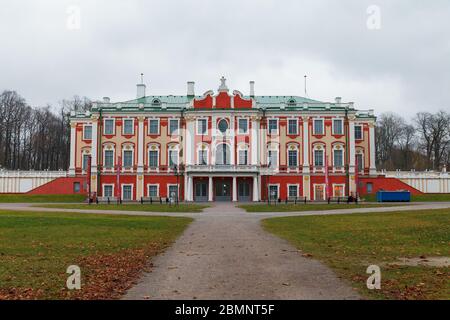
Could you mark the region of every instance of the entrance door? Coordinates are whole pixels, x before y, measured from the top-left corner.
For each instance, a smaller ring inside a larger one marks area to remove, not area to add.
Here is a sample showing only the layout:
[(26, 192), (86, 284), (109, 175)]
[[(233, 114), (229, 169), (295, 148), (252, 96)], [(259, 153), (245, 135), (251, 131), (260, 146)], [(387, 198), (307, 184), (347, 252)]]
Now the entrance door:
[(247, 202), (251, 201), (250, 190), (250, 183), (247, 181), (239, 181), (238, 186), (238, 200), (241, 202)]
[(317, 201), (321, 201), (325, 200), (325, 186), (321, 184), (318, 184), (314, 186), (314, 199)]
[(216, 181), (215, 186), (215, 200), (218, 201), (231, 201), (231, 184), (229, 181), (223, 180), (219, 180), (221, 181)]
[(203, 181), (197, 181), (195, 185), (195, 201), (198, 202), (204, 202), (208, 201), (208, 183)]

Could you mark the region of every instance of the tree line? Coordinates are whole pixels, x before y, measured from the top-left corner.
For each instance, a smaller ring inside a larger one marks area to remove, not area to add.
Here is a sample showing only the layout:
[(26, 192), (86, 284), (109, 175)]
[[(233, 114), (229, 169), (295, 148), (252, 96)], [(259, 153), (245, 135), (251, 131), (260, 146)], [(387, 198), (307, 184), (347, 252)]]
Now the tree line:
[(418, 112), (409, 122), (399, 115), (391, 112), (382, 114), (377, 118), (376, 133), (376, 146), (377, 168), (389, 170), (409, 170), (414, 169), (418, 171), (429, 170), (441, 171), (444, 167), (449, 168), (450, 162), (450, 114), (444, 111), (440, 111), (435, 113), (425, 112)]
[(24, 98), (14, 91), (5, 90), (0, 95), (0, 169), (19, 170), (67, 170), (69, 166), (70, 146), (70, 110), (86, 110), (91, 108), (91, 102), (88, 98), (75, 96), (70, 99), (61, 101), (57, 106), (33, 107), (27, 104)]

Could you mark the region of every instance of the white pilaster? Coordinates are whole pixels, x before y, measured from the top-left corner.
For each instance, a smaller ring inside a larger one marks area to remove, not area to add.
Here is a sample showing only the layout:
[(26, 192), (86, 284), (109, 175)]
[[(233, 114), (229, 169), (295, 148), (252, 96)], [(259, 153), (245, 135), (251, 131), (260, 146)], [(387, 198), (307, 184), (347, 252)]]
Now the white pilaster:
[(193, 193), (193, 178), (194, 177), (190, 176), (188, 178), (188, 198), (189, 200), (187, 201), (192, 201), (194, 200)]
[(195, 134), (195, 124), (196, 120), (192, 118), (188, 118), (190, 119), (186, 119), (187, 124), (186, 125), (186, 165), (193, 165), (194, 163), (194, 156), (195, 148), (194, 144)]
[(213, 201), (213, 180), (212, 176), (209, 177), (208, 188), (208, 201), (211, 202)]
[(235, 127), (234, 125), (235, 121), (235, 117), (233, 115), (230, 119), (230, 132), (231, 138), (230, 136), (231, 146), (231, 165), (235, 165), (236, 164), (235, 153), (236, 155), (235, 140)]
[(350, 156), (349, 163), (349, 173), (352, 174), (355, 172), (355, 124), (353, 120), (349, 120), (349, 158)]
[(259, 161), (259, 154), (258, 150), (259, 142), (259, 133), (258, 135), (259, 129), (259, 122), (256, 120), (252, 120), (251, 139), (251, 164), (254, 165), (258, 165)]
[(237, 201), (237, 178), (235, 177), (233, 177), (232, 188), (232, 201), (235, 202)]
[(70, 155), (69, 174), (71, 176), (75, 176), (75, 169), (76, 149), (76, 123), (71, 123), (71, 127), (70, 150)]
[(303, 117), (303, 168), (303, 173), (309, 173), (310, 169), (309, 154), (310, 149), (309, 134), (309, 117)]
[(258, 181), (259, 179), (258, 175), (255, 175), (253, 178), (253, 200), (254, 202), (258, 202), (259, 200), (259, 185)]
[(92, 174), (97, 172), (98, 158), (97, 159), (98, 151), (98, 119), (96, 118), (92, 118), (92, 140), (91, 161), (91, 170)]
[(258, 134), (260, 138), (259, 141), (259, 150), (260, 164), (263, 165), (267, 164), (267, 156), (266, 154), (267, 150), (266, 141), (267, 141), (266, 137), (267, 123), (267, 118), (266, 121), (266, 127), (264, 128), (258, 127), (259, 133), (260, 134)]
[(143, 172), (144, 160), (144, 142), (145, 144), (144, 137), (144, 117), (140, 117), (138, 120), (138, 156), (138, 173), (142, 173)]
[(375, 146), (375, 128), (373, 123), (370, 123), (369, 126), (369, 138), (370, 156), (369, 160), (370, 164), (370, 175), (375, 175), (376, 173), (376, 160), (375, 151), (376, 153)]

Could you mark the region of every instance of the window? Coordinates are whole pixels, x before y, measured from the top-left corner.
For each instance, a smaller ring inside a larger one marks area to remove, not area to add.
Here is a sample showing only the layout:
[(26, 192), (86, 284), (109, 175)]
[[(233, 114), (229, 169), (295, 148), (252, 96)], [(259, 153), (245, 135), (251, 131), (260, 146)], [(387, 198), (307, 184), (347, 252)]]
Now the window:
[(239, 150), (239, 165), (247, 165), (248, 163), (248, 150), (244, 149), (245, 150)]
[(80, 182), (74, 182), (73, 185), (73, 189), (74, 193), (79, 193), (80, 191)]
[(358, 153), (360, 154), (356, 154), (356, 161), (357, 163), (356, 162), (358, 172), (362, 172), (364, 170), (363, 155), (364, 154)]
[(239, 119), (238, 121), (239, 133), (242, 134), (247, 134), (248, 132), (248, 120), (246, 119)]
[(84, 126), (83, 139), (86, 140), (91, 140), (92, 138), (92, 126), (90, 125), (86, 125)]
[(154, 135), (160, 134), (159, 133), (159, 120), (157, 119), (149, 119), (149, 134)]
[(288, 163), (289, 167), (296, 167), (298, 166), (297, 157), (298, 159), (298, 154), (297, 150), (289, 150), (288, 153)]
[(276, 168), (277, 166), (277, 151), (275, 150), (269, 150), (268, 153), (268, 166), (271, 168)]
[(216, 164), (219, 165), (229, 165), (230, 163), (230, 156), (231, 154), (229, 146), (225, 144), (221, 144), (217, 146), (216, 153)]
[(226, 133), (226, 132), (228, 129), (228, 123), (225, 119), (221, 119), (218, 123), (218, 128), (221, 133)]
[(122, 199), (125, 200), (132, 200), (132, 185), (122, 185)]
[(104, 163), (104, 167), (108, 169), (113, 168), (114, 164), (114, 156), (113, 150), (105, 150), (105, 156)]
[(357, 125), (354, 127), (355, 139), (358, 140), (362, 140), (363, 138), (362, 126), (361, 125)]
[(333, 122), (333, 134), (338, 135), (343, 135), (343, 123), (342, 119), (334, 119)]
[(130, 135), (134, 133), (134, 120), (132, 119), (126, 119), (124, 120), (123, 133), (125, 135)]
[(334, 167), (342, 167), (343, 165), (343, 150), (334, 150)]
[(179, 123), (178, 119), (170, 119), (169, 122), (169, 135), (179, 134), (177, 132), (179, 128)]
[(105, 119), (104, 124), (104, 134), (107, 135), (113, 135), (114, 133), (114, 129), (115, 123), (114, 119)]
[(278, 120), (276, 119), (269, 119), (268, 126), (269, 134), (277, 134), (278, 132)]
[(169, 158), (169, 167), (174, 167), (178, 165), (178, 150), (169, 150), (168, 156)]
[(288, 185), (288, 197), (298, 197), (298, 185)]
[(298, 133), (298, 123), (297, 119), (289, 119), (288, 122), (288, 134), (291, 135), (297, 135)]
[(200, 149), (198, 155), (198, 161), (199, 165), (207, 165), (207, 150), (205, 149)]
[(206, 135), (207, 133), (207, 119), (198, 119), (197, 122), (197, 134), (200, 135)]
[(158, 185), (148, 185), (148, 196), (151, 197), (158, 197)]
[(159, 157), (158, 150), (150, 150), (149, 153), (149, 167), (152, 168), (156, 168), (158, 167)]
[(131, 168), (133, 165), (133, 151), (129, 150), (125, 150), (123, 153), (123, 166), (126, 168)]
[(317, 135), (323, 135), (324, 133), (324, 124), (323, 119), (315, 119), (314, 122), (314, 134)]
[(106, 197), (113, 197), (113, 185), (104, 185), (103, 188), (103, 196)]
[(337, 184), (333, 185), (333, 196), (336, 197), (344, 197), (345, 193), (345, 186), (343, 185), (335, 185)]
[(372, 182), (368, 182), (366, 186), (367, 190), (366, 188), (368, 194), (374, 193), (373, 192), (373, 184)]
[(318, 167), (322, 167), (324, 164), (324, 154), (323, 150), (315, 150), (314, 153), (314, 166)]
[(88, 164), (90, 155), (88, 154), (83, 154), (82, 170), (85, 171), (88, 169)]
[(168, 190), (168, 196), (174, 199), (177, 199), (178, 197), (178, 186), (176, 185), (169, 185)]
[(278, 198), (278, 186), (276, 185), (269, 185), (269, 196), (271, 200), (277, 200)]

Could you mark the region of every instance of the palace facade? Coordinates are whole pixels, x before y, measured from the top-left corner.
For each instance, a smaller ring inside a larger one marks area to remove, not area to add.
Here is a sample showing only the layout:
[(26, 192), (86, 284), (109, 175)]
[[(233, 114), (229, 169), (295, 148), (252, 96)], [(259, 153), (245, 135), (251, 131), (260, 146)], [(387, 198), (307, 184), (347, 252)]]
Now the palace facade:
[(98, 196), (120, 196), (125, 200), (138, 200), (142, 197), (175, 197), (187, 201), (262, 201), (269, 197), (284, 200), (289, 197), (305, 197), (309, 200), (325, 200), (327, 196), (357, 195), (361, 186), (358, 181), (376, 176), (375, 159), (375, 118), (373, 110), (365, 111), (356, 110), (352, 102), (344, 103), (337, 97), (334, 102), (322, 102), (298, 96), (256, 96), (254, 89), (254, 82), (250, 82), (249, 96), (236, 90), (230, 93), (223, 76), (217, 92), (209, 91), (200, 96), (194, 94), (194, 82), (187, 82), (187, 95), (147, 96), (145, 84), (137, 84), (137, 98), (130, 101), (113, 103), (107, 98), (95, 103), (89, 112), (73, 111), (71, 115), (71, 146), (69, 176), (89, 179), (90, 191)]

